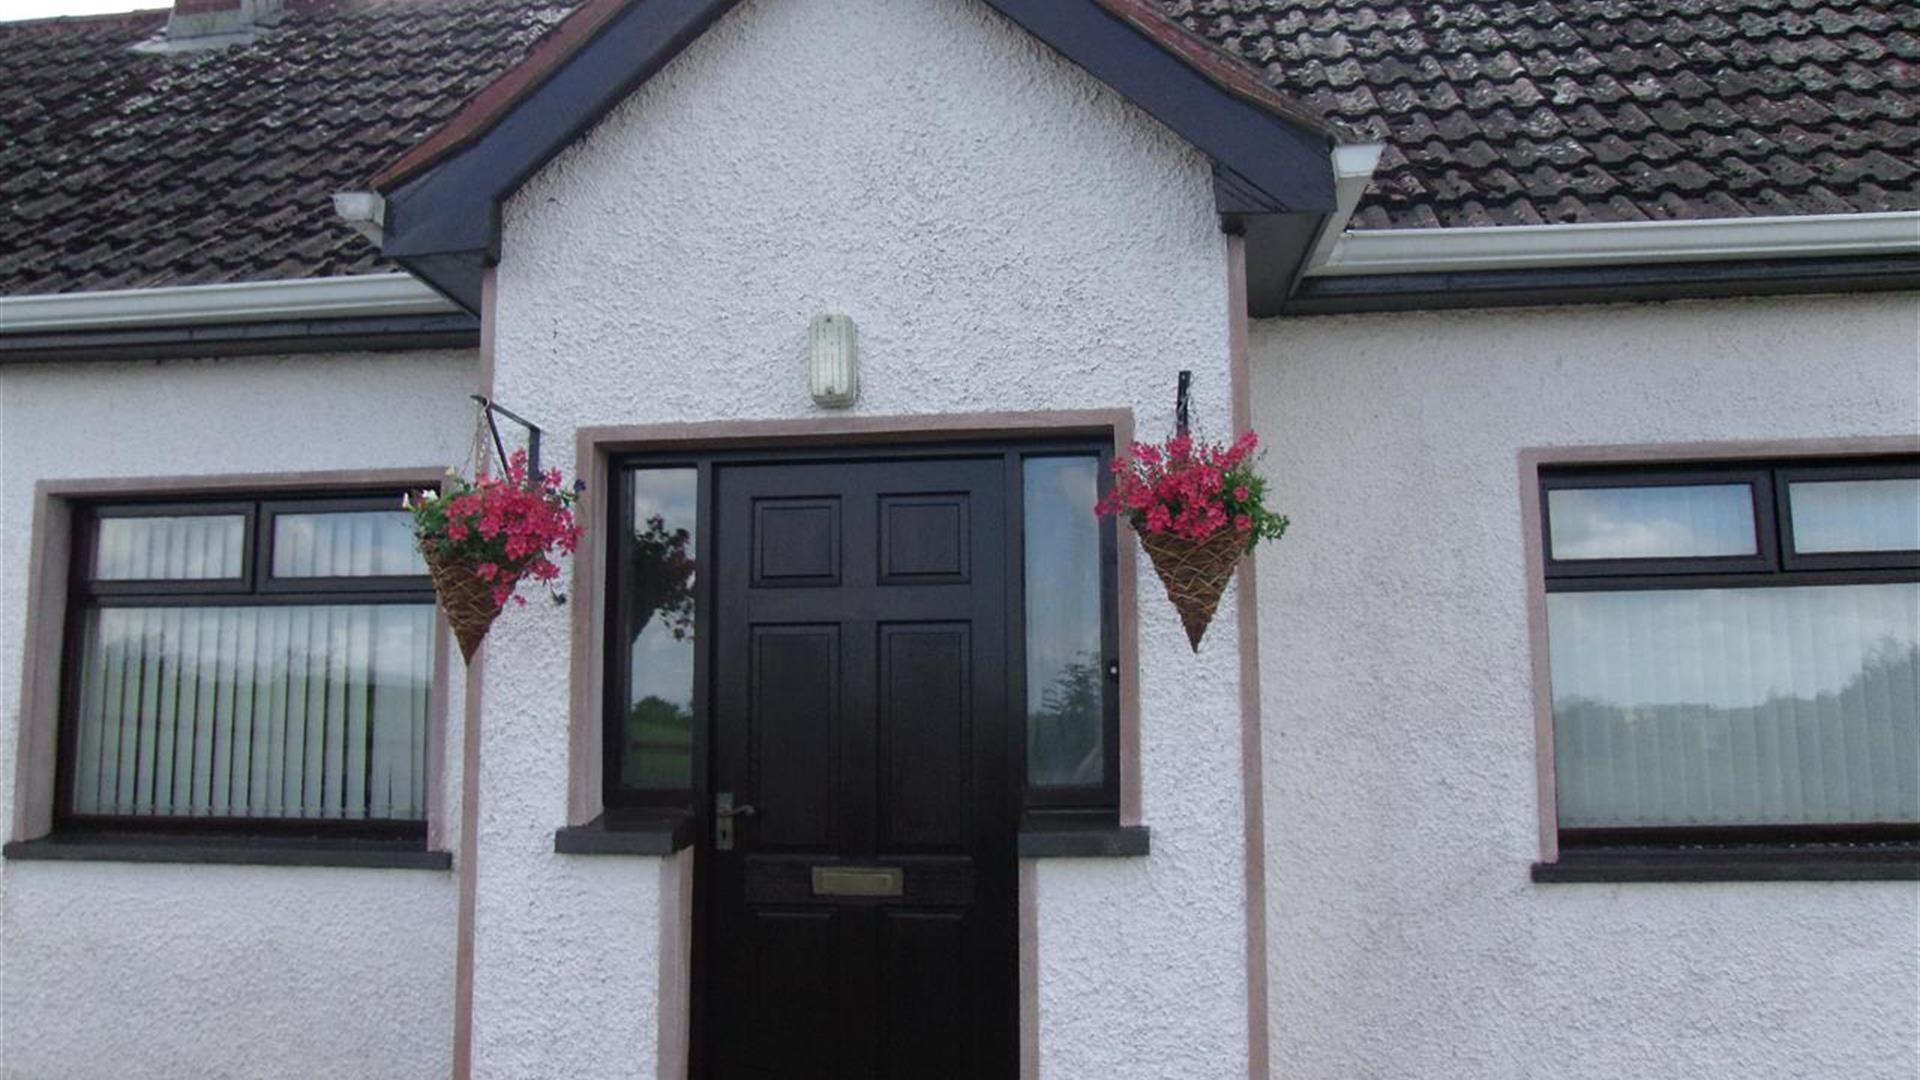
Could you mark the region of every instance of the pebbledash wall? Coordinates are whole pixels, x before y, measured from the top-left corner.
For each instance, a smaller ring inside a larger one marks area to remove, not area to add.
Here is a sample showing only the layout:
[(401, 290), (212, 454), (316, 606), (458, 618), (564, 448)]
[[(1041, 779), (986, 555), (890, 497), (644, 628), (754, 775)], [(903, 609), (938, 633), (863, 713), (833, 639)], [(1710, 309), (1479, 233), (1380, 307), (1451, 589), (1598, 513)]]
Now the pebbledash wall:
[(1910, 882), (1534, 885), (1528, 871), (1540, 850), (1518, 454), (1525, 447), (1920, 435), (1920, 295), (1894, 295), (1346, 317), (1256, 323), (1253, 338), (1255, 415), (1293, 532), (1260, 557), (1273, 1059), (1287, 1075), (1428, 1077), (1807, 1076), (1909, 1080), (1920, 1068), (1920, 885)]
[[(1216, 433), (1230, 427), (1227, 246), (1213, 211), (1209, 164), (1186, 144), (976, 0), (747, 0), (530, 182), (507, 204), (495, 295), (495, 393), (550, 431), (551, 463), (570, 470), (576, 427), (830, 417), (808, 400), (805, 363), (808, 317), (820, 311), (848, 313), (860, 327), (860, 416), (1132, 408), (1144, 434), (1170, 427), (1176, 369), (1196, 370), (1199, 419)], [(1042, 861), (1025, 876), (1037, 893), (1038, 1058), (1044, 1076), (1244, 1077), (1248, 1056), (1238, 663), (1233, 597), (1229, 596), (1199, 656), (1191, 655), (1172, 609), (1142, 580), (1139, 643), (1143, 819), (1154, 831), (1149, 858)], [(473, 1030), (475, 1075), (652, 1076), (659, 1052), (660, 920), (687, 864), (650, 858), (555, 855), (552, 832), (568, 819), (568, 613), (535, 605), (497, 623), (487, 646), (482, 745)]]
[[(329, 1075), (405, 1079), (446, 1074), (450, 1057), (454, 976), (455, 880), (450, 871), (60, 862), (8, 860), (0, 863), (0, 1065), (10, 1077), (312, 1077), (320, 1061)], [(0, 834), (13, 836), (13, 756), (20, 717), (20, 651), (31, 618), (26, 595), (36, 480), (170, 477), (447, 466), (463, 460), (472, 431), (473, 353), (426, 353), (11, 366), (0, 370), (0, 735)], [(450, 733), (448, 791), (457, 792), (458, 726)], [(448, 845), (456, 841), (450, 805), (434, 808)]]

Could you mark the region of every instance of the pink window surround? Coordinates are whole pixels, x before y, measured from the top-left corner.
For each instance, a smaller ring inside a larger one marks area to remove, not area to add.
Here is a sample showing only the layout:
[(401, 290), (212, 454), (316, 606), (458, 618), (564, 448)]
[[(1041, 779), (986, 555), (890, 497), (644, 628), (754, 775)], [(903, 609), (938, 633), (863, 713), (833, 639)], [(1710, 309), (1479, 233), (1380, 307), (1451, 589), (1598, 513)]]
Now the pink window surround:
[(1762, 459), (1797, 459), (1816, 463), (1819, 459), (1920, 453), (1920, 438), (1899, 436), (1780, 441), (1670, 443), (1527, 448), (1520, 451), (1518, 461), (1527, 580), (1527, 615), (1530, 644), (1535, 735), (1540, 862), (1553, 863), (1560, 859), (1551, 678), (1548, 649), (1540, 474), (1544, 467), (1605, 464), (1677, 465)]

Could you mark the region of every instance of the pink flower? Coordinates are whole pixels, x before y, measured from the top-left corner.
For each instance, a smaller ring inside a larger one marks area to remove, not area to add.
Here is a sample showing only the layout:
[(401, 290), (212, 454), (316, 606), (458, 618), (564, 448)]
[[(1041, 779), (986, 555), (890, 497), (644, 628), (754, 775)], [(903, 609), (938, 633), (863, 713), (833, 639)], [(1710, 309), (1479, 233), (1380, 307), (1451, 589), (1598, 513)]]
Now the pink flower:
[(1228, 530), (1243, 534), (1258, 532), (1258, 522), (1251, 512), (1256, 494), (1248, 475), (1248, 460), (1258, 451), (1258, 438), (1249, 432), (1229, 446), (1205, 442), (1181, 432), (1159, 445), (1136, 443), (1112, 460), (1113, 485), (1095, 508), (1100, 515), (1126, 516), (1140, 532), (1151, 534), (1169, 533), (1197, 543)]

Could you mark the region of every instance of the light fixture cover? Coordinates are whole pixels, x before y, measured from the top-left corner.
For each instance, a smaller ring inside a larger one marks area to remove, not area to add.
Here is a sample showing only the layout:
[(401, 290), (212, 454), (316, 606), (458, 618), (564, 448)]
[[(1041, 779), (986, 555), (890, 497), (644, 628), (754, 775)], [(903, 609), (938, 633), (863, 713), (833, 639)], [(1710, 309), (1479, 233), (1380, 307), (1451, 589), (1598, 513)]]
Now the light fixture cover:
[(851, 318), (842, 314), (818, 314), (812, 318), (810, 329), (810, 391), (814, 402), (825, 407), (847, 407), (856, 400), (858, 393), (856, 326)]

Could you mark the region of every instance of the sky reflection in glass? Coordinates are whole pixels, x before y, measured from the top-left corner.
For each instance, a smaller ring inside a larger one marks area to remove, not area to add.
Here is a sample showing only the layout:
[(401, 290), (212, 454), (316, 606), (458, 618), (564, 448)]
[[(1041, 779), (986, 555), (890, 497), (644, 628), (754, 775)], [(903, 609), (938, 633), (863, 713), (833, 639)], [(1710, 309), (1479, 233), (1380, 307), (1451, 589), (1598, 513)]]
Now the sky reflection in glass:
[(1789, 485), (1795, 550), (1801, 554), (1920, 550), (1920, 477), (1838, 481), (1796, 482)]
[(1745, 484), (1553, 489), (1548, 494), (1552, 557), (1558, 560), (1629, 559), (1752, 555), (1757, 551), (1751, 488)]

